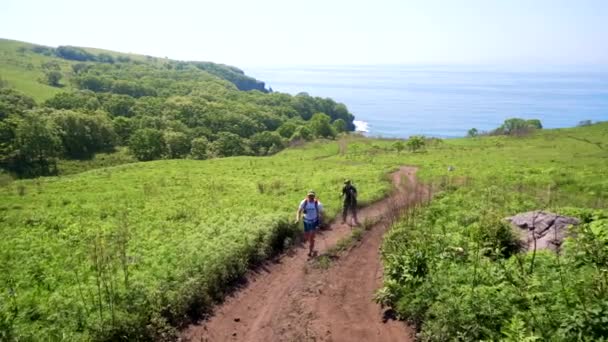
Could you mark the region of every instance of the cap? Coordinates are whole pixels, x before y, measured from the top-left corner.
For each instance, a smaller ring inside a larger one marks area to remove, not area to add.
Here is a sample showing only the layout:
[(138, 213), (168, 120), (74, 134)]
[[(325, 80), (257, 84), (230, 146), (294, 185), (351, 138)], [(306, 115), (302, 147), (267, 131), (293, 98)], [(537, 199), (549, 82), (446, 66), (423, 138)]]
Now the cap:
[(351, 181), (350, 179), (345, 179), (344, 184), (348, 184), (352, 182)]
[(313, 190), (309, 190), (307, 195), (310, 196), (316, 196), (315, 192)]

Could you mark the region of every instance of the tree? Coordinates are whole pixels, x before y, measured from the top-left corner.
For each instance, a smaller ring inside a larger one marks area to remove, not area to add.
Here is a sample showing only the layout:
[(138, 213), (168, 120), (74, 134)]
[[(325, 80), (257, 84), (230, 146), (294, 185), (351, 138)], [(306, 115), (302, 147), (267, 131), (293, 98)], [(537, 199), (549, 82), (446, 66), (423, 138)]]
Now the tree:
[(103, 102), (103, 108), (107, 111), (114, 116), (132, 116), (132, 109), (135, 104), (135, 99), (130, 96), (126, 95), (111, 94), (107, 94), (108, 96), (104, 98), (102, 96)]
[(17, 120), (14, 135), (13, 149), (12, 158), (9, 162), (8, 169), (15, 172), (21, 176), (30, 177), (54, 174), (56, 171), (56, 157), (62, 152), (62, 145), (57, 128), (49, 118), (36, 112), (27, 112), (21, 118)]
[(83, 61), (95, 61), (95, 56), (81, 48), (69, 46), (60, 46), (55, 49), (55, 54), (59, 57), (70, 60)]
[(315, 113), (312, 117), (309, 123), (309, 126), (313, 136), (318, 137), (333, 138), (337, 135), (330, 123), (332, 119), (327, 115), (323, 113)]
[(84, 74), (84, 75), (74, 78), (74, 82), (80, 89), (89, 90), (97, 92), (109, 91), (112, 85), (112, 81), (105, 77), (100, 77), (88, 74)]
[(209, 142), (206, 138), (202, 137), (194, 138), (191, 142), (191, 149), (190, 153), (193, 159), (203, 160), (208, 158), (208, 151)]
[(476, 128), (472, 128), (468, 131), (467, 136), (470, 137), (477, 137), (478, 135), (478, 130)]
[(402, 152), (405, 148), (405, 144), (400, 140), (393, 142), (392, 146), (398, 153)]
[(119, 94), (128, 95), (137, 98), (144, 96), (157, 96), (156, 91), (152, 88), (142, 84), (130, 81), (119, 80), (113, 82), (111, 88), (112, 92)]
[(283, 148), (283, 140), (279, 134), (275, 132), (264, 131), (259, 133), (254, 134), (250, 139), (250, 146), (253, 152), (257, 155), (264, 155), (268, 154), (271, 149)]
[(117, 116), (112, 121), (114, 131), (117, 137), (117, 145), (125, 145), (127, 144), (132, 133), (134, 129), (133, 122), (131, 118), (121, 116)]
[(346, 122), (342, 119), (336, 119), (332, 124), (334, 131), (338, 133), (346, 132), (347, 131), (347, 127)]
[(59, 130), (59, 135), (61, 138), (66, 157), (79, 159), (92, 157), (97, 152), (110, 150), (115, 146), (116, 138), (112, 123), (107, 116), (100, 114), (85, 114), (68, 110), (61, 110), (52, 113), (52, 118)]
[(74, 74), (80, 74), (87, 71), (89, 68), (89, 66), (87, 64), (83, 63), (77, 63), (72, 65), (72, 70)]
[(57, 94), (44, 102), (45, 106), (57, 109), (80, 109), (95, 110), (99, 108), (100, 104), (94, 92), (90, 91), (76, 91), (72, 92), (62, 92)]
[(502, 127), (503, 127), (504, 133), (508, 135), (510, 134), (514, 134), (516, 131), (520, 131), (528, 127), (526, 121), (520, 118), (511, 118), (506, 120), (505, 120)]
[(512, 135), (526, 133), (531, 130), (538, 129), (542, 129), (542, 123), (537, 119), (526, 120), (519, 118), (510, 118), (505, 120), (502, 126), (501, 126), (503, 134)]
[(543, 127), (541, 121), (537, 119), (531, 119), (526, 121), (527, 126), (536, 129), (542, 129)]
[(306, 126), (299, 126), (294, 133), (290, 139), (291, 141), (302, 140), (308, 141), (312, 140), (313, 136), (311, 130)]
[(101, 53), (96, 56), (96, 59), (98, 62), (105, 63), (113, 64), (115, 61), (114, 57), (108, 54), (104, 53)]
[(408, 140), (406, 145), (407, 145), (411, 152), (415, 152), (425, 146), (425, 138), (422, 136), (411, 136)]
[(215, 156), (220, 157), (234, 156), (238, 155), (242, 155), (246, 154), (247, 149), (246, 145), (244, 141), (241, 137), (236, 134), (228, 132), (220, 132), (216, 141), (211, 144), (210, 149)]
[(146, 161), (158, 159), (162, 156), (165, 148), (163, 134), (160, 130), (149, 128), (146, 128), (135, 131), (129, 140), (129, 148), (132, 154), (140, 161)]
[(45, 82), (49, 85), (55, 87), (59, 87), (61, 86), (60, 81), (62, 77), (62, 75), (60, 71), (52, 70), (49, 70), (45, 71)]
[(23, 114), (26, 110), (31, 109), (36, 105), (35, 101), (31, 98), (25, 95), (18, 91), (12, 89), (6, 88), (0, 88), (0, 120), (7, 118), (11, 114), (15, 114), (19, 115)]
[(166, 131), (164, 134), (165, 148), (167, 157), (171, 159), (181, 158), (185, 156), (189, 153), (191, 148), (190, 141), (186, 135), (182, 132), (170, 131)]
[(290, 121), (288, 121), (284, 123), (277, 129), (277, 133), (281, 135), (282, 137), (286, 138), (290, 138), (294, 133), (298, 126), (294, 123)]
[(578, 127), (582, 127), (591, 126), (593, 124), (591, 120), (584, 120), (580, 121), (577, 125)]

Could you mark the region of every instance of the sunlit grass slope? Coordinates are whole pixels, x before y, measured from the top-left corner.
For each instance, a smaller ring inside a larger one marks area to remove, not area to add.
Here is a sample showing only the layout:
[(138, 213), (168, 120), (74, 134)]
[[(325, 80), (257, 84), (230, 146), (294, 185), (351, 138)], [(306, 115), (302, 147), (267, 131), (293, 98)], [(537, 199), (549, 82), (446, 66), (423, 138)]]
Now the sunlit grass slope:
[(180, 323), (193, 305), (203, 311), (213, 298), (220, 298), (226, 284), (242, 274), (250, 264), (284, 247), (284, 237), (293, 237), (295, 228), (292, 222), (297, 205), (309, 188), (316, 190), (332, 215), (338, 210), (340, 188), (345, 177), (353, 178), (363, 190), (362, 201), (379, 199), (390, 187), (384, 176), (390, 169), (389, 165), (355, 163), (337, 153), (336, 143), (324, 143), (291, 150), (268, 158), (239, 157), (205, 161), (177, 160), (137, 163), (90, 171), (71, 176), (15, 182), (1, 189), (0, 206), (2, 217), (0, 224), (0, 284), (9, 290), (1, 292), (3, 334), (38, 339), (43, 337), (76, 339), (89, 338), (114, 339), (122, 335), (144, 338), (158, 333), (170, 324)]
[[(438, 164), (452, 164), (456, 169), (438, 178), (426, 178), (441, 181), (435, 187), (439, 191), (429, 206), (415, 211), (393, 227), (384, 242), (385, 286), (378, 294), (378, 300), (393, 307), (400, 317), (417, 323), (422, 341), (601, 341), (608, 335), (608, 280), (608, 123), (590, 127), (547, 131), (530, 137), (466, 139), (448, 141), (446, 148), (413, 158), (427, 175), (435, 174)], [(531, 210), (544, 210), (579, 218), (583, 224), (572, 229), (572, 238), (565, 242), (559, 254), (545, 250), (541, 251), (517, 252), (517, 238), (503, 218)]]
[[(3, 39), (0, 39), (0, 78), (7, 86), (12, 87), (32, 97), (38, 102), (43, 101), (62, 91), (70, 88), (69, 82), (69, 78), (64, 78), (61, 83), (65, 85), (63, 88), (53, 87), (39, 81), (44, 75), (43, 70), (41, 65), (46, 62), (53, 61), (59, 64), (63, 73), (67, 75), (70, 70), (70, 62), (59, 58), (40, 55), (28, 50), (35, 45), (22, 42)], [(17, 49), (22, 48), (20, 53)]]
[[(202, 161), (172, 160), (128, 164), (89, 171), (68, 176), (14, 182), (0, 188), (0, 287), (0, 334), (3, 338), (88, 340), (167, 338), (186, 317), (206, 311), (213, 301), (222, 298), (228, 284), (243, 274), (249, 265), (288, 245), (298, 231), (292, 222), (297, 204), (308, 189), (315, 189), (333, 216), (340, 208), (339, 192), (344, 178), (352, 178), (360, 191), (362, 203), (379, 199), (391, 188), (385, 174), (404, 164), (420, 166), (420, 176), (438, 191), (452, 191), (449, 184), (466, 178), (467, 187), (496, 186), (496, 197), (519, 188), (529, 199), (523, 207), (534, 207), (534, 199), (552, 189), (553, 205), (597, 206), (607, 202), (608, 184), (604, 170), (608, 169), (608, 153), (596, 145), (581, 140), (607, 143), (608, 124), (591, 127), (548, 131), (522, 138), (500, 137), (430, 141), (424, 152), (394, 152), (392, 141), (349, 138), (340, 141), (322, 142), (290, 149), (271, 157), (240, 157)], [(456, 169), (452, 172), (446, 171), (449, 164)]]

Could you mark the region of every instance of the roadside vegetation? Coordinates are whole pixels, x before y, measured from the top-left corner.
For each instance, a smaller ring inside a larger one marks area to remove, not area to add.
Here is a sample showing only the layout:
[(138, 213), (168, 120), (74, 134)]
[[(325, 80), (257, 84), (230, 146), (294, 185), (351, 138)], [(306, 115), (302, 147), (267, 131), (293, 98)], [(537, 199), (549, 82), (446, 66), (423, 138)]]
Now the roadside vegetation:
[[(521, 137), (489, 137), (446, 141), (443, 147), (424, 154), (414, 154), (408, 161), (421, 166), (429, 184), (434, 184), (436, 193), (428, 206), (416, 208), (394, 226), (386, 237), (382, 251), (385, 265), (384, 287), (377, 293), (377, 301), (395, 309), (398, 316), (416, 324), (420, 341), (605, 341), (608, 334), (608, 183), (606, 177), (608, 166), (608, 124), (604, 123), (579, 128), (530, 133)], [(504, 218), (531, 210), (543, 210), (578, 218), (583, 223), (571, 229), (571, 236), (562, 245), (558, 254), (548, 250), (521, 250), (517, 236)], [(435, 164), (449, 164), (452, 170), (439, 175), (432, 171)]]
[[(363, 204), (382, 198), (391, 188), (386, 175), (403, 164), (420, 166), (419, 175), (435, 195), (429, 207), (418, 208), (393, 228), (383, 247), (386, 272), (385, 286), (378, 294), (378, 300), (393, 307), (400, 316), (418, 323), (421, 340), (490, 339), (559, 336), (602, 336), (605, 297), (606, 209), (608, 186), (602, 172), (608, 168), (606, 151), (592, 143), (606, 142), (608, 125), (600, 124), (572, 129), (539, 131), (526, 137), (499, 136), (452, 140), (422, 139), (424, 148), (404, 151), (392, 141), (347, 136), (335, 141), (320, 141), (288, 149), (270, 157), (238, 157), (207, 160), (169, 160), (138, 163), (102, 168), (67, 176), (5, 182), (1, 189), (0, 284), (5, 290), (0, 295), (0, 333), (3, 339), (60, 339), (77, 340), (172, 339), (178, 326), (207, 312), (251, 266), (297, 242), (299, 229), (291, 223), (294, 207), (310, 187), (316, 190), (332, 218), (341, 209), (340, 190), (344, 177), (355, 180)], [(567, 242), (560, 256), (547, 252), (519, 253), (502, 218), (531, 209), (547, 209), (581, 218), (584, 222), (577, 239)]]
[[(383, 197), (391, 187), (385, 175), (391, 171), (390, 165), (352, 162), (349, 154), (340, 154), (337, 142), (320, 142), (286, 150), (272, 157), (238, 157), (207, 160), (170, 160), (134, 163), (102, 168), (66, 176), (13, 181), (0, 187), (0, 294), (0, 340), (82, 340), (169, 339), (174, 336), (175, 328), (189, 319), (207, 313), (213, 303), (223, 298), (231, 283), (237, 280), (249, 267), (297, 242), (299, 229), (291, 222), (297, 205), (309, 188), (315, 189), (333, 217), (341, 208), (340, 190), (345, 176), (353, 178), (364, 191), (361, 200), (363, 204)], [(365, 153), (369, 142), (362, 139), (360, 153)]]

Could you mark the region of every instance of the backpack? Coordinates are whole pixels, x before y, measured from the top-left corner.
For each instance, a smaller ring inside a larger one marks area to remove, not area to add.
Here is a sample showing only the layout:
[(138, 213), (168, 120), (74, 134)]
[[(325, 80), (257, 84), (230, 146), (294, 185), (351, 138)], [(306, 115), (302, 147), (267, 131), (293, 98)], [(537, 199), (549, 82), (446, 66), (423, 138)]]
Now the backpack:
[(348, 190), (350, 197), (353, 200), (355, 200), (357, 195), (356, 189), (351, 185)]
[(345, 200), (347, 199), (351, 201), (356, 201), (357, 194), (356, 189), (354, 186), (350, 185), (348, 187), (347, 185), (345, 196), (346, 194)]
[[(318, 202), (318, 201), (315, 197), (314, 203), (316, 215), (316, 216), (317, 221), (319, 219)], [(306, 214), (306, 210), (308, 202), (308, 198), (304, 198), (305, 202), (302, 209), (303, 209), (303, 213)]]

